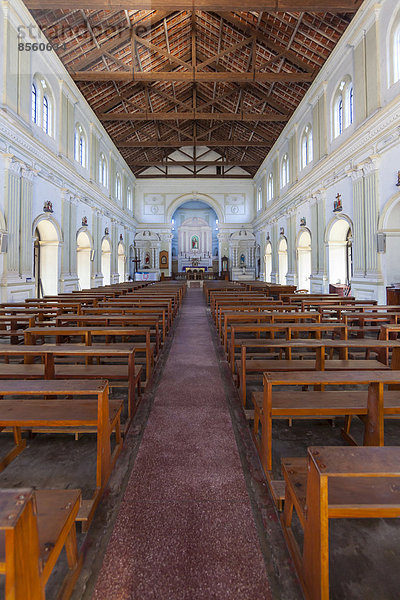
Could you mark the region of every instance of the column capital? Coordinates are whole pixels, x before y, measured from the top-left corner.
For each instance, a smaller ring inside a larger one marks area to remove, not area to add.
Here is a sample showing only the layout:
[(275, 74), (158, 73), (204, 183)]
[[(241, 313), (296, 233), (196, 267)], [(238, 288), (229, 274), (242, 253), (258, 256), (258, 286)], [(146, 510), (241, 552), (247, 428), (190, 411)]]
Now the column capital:
[(17, 176), (20, 176), (23, 163), (17, 159), (16, 158), (13, 154), (7, 153), (3, 153), (3, 157), (5, 161), (5, 168)]
[(368, 159), (362, 165), (363, 174), (366, 176), (378, 170), (380, 165), (380, 156), (376, 155), (375, 155), (368, 157)]
[(33, 178), (37, 176), (39, 172), (28, 165), (23, 165), (21, 169), (21, 173), (22, 177), (28, 181), (33, 182)]
[(351, 179), (353, 184), (357, 183), (363, 176), (364, 174), (362, 169), (360, 168), (356, 168), (349, 170), (347, 173), (348, 175)]

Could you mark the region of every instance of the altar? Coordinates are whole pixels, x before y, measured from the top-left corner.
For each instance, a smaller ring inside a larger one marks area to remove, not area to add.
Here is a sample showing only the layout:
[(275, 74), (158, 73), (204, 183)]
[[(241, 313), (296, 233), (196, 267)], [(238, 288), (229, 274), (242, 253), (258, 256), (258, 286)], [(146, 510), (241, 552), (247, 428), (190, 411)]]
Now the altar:
[(159, 271), (157, 270), (152, 270), (148, 269), (140, 271), (139, 271), (135, 273), (135, 281), (158, 281), (159, 279)]
[(178, 272), (184, 272), (192, 268), (202, 269), (205, 271), (212, 268), (213, 264), (212, 247), (212, 229), (208, 223), (203, 219), (198, 217), (195, 217), (185, 220), (178, 229)]

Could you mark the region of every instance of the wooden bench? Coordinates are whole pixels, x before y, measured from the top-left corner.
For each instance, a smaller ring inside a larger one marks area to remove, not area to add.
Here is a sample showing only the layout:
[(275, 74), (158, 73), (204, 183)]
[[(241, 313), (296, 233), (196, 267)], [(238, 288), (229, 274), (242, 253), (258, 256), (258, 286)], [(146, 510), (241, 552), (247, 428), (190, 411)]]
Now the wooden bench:
[(28, 488), (0, 490), (0, 572), (5, 575), (5, 599), (10, 600), (45, 599), (45, 587), (63, 548), (65, 547), (69, 569), (57, 597), (66, 600), (70, 597), (82, 566), (82, 556), (78, 556), (75, 521), (81, 502), (80, 490), (33, 490)]
[[(115, 336), (124, 338), (137, 337), (145, 337), (146, 342), (132, 342), (131, 345), (135, 350), (135, 357), (139, 354), (145, 356), (146, 370), (146, 377), (145, 386), (149, 382), (154, 361), (155, 344), (152, 344), (150, 340), (150, 329), (145, 327), (140, 328), (104, 327), (49, 327), (44, 329), (40, 327), (26, 329), (24, 335), (25, 345), (31, 345), (35, 344), (38, 338), (49, 337), (56, 337), (56, 344), (61, 344), (65, 336), (74, 337), (81, 337), (86, 346), (92, 346), (94, 336), (105, 336), (107, 342), (102, 346), (106, 347), (111, 343), (109, 339)], [(101, 348), (101, 344), (97, 343), (96, 346)]]
[[(310, 600), (329, 600), (329, 519), (378, 518), (398, 518), (400, 513), (400, 447), (375, 448), (317, 447), (309, 447), (307, 458), (282, 458), (282, 470), (286, 486), (284, 511), (281, 520), (283, 531), (306, 597)], [(301, 553), (292, 528), (293, 509), (297, 513), (304, 535), (303, 549)], [(379, 597), (378, 590), (375, 598)]]
[(228, 313), (224, 312), (223, 337), (223, 342), (226, 353), (228, 349), (229, 325), (236, 323), (272, 323), (270, 324), (287, 322), (292, 323), (302, 323), (306, 322), (315, 323), (320, 323), (320, 317), (319, 313), (301, 312), (288, 312), (288, 313), (272, 310), (267, 312)]
[[(141, 365), (135, 365), (135, 350), (133, 346), (128, 344), (124, 347), (118, 344), (109, 344), (105, 347), (89, 346), (75, 346), (70, 344), (54, 345), (13, 346), (2, 344), (0, 348), (0, 355), (6, 360), (6, 364), (0, 364), (0, 379), (107, 379), (111, 387), (120, 387), (121, 384), (128, 389), (127, 402), (127, 420), (124, 426), (124, 434), (128, 430), (141, 398), (141, 376), (143, 369)], [(92, 365), (93, 359), (103, 360), (108, 358), (122, 360), (126, 364), (110, 364), (104, 363)], [(57, 364), (55, 358), (68, 357), (75, 361), (75, 364)], [(10, 358), (24, 359), (24, 363), (9, 363)], [(42, 364), (33, 364), (34, 357), (42, 357)], [(85, 364), (76, 364), (76, 360), (85, 358)], [(136, 388), (138, 393), (136, 398)]]
[[(256, 340), (252, 342), (246, 341), (241, 344), (241, 360), (236, 362), (237, 383), (241, 390), (242, 402), (244, 407), (246, 406), (247, 390), (247, 374), (260, 375), (266, 371), (311, 371), (315, 370), (319, 371), (368, 370), (386, 369), (390, 368), (379, 360), (370, 359), (366, 360), (360, 359), (353, 359), (349, 360), (348, 355), (349, 348), (353, 349), (364, 348), (376, 350), (391, 348), (400, 348), (400, 342), (378, 342), (374, 340), (356, 339), (349, 340)], [(247, 348), (254, 347), (267, 350), (278, 348), (285, 353), (285, 359), (255, 359), (247, 360)], [(292, 351), (298, 349), (315, 351), (315, 360), (292, 359)], [(326, 360), (327, 350), (339, 349), (339, 359)]]
[[(272, 461), (272, 419), (277, 418), (301, 417), (306, 418), (347, 416), (352, 415), (360, 416), (364, 424), (364, 445), (384, 446), (384, 415), (400, 415), (400, 397), (397, 391), (384, 391), (384, 385), (400, 385), (400, 372), (392, 370), (380, 370), (378, 371), (343, 371), (265, 372), (263, 376), (264, 391), (260, 393), (256, 392), (251, 395), (254, 409), (253, 438), (268, 480), (271, 481)], [(368, 391), (322, 391), (317, 388), (327, 385), (332, 386), (368, 386)], [(311, 384), (316, 391), (273, 391), (274, 386), (306, 386)], [(354, 444), (346, 424), (342, 434), (344, 438)], [(261, 437), (258, 436), (261, 425)]]
[(240, 346), (243, 341), (253, 341), (248, 339), (238, 338), (236, 334), (253, 334), (260, 339), (260, 335), (262, 334), (274, 337), (275, 333), (279, 332), (283, 333), (286, 339), (292, 339), (292, 334), (307, 333), (309, 336), (314, 335), (316, 339), (321, 339), (323, 334), (331, 333), (333, 335), (337, 334), (342, 339), (347, 339), (347, 327), (343, 324), (311, 323), (293, 323), (255, 324), (233, 324), (231, 327), (231, 335), (229, 347), (229, 358), (231, 365), (232, 375), (235, 370), (235, 349)]
[[(122, 438), (120, 434), (120, 418), (122, 407), (122, 400), (109, 401), (109, 393), (108, 382), (98, 379), (94, 381), (51, 381), (45, 380), (29, 381), (0, 380), (0, 430), (12, 427), (14, 438), (14, 446), (0, 461), (0, 473), (26, 448), (26, 440), (22, 439), (21, 428), (34, 430), (40, 428), (50, 431), (57, 429), (68, 429), (75, 431), (81, 428), (95, 428), (97, 433), (97, 451), (95, 491), (91, 499), (84, 500), (78, 518), (83, 521), (83, 526), (88, 527), (116, 460), (122, 448)], [(116, 435), (116, 443), (112, 455), (110, 439), (113, 430)]]

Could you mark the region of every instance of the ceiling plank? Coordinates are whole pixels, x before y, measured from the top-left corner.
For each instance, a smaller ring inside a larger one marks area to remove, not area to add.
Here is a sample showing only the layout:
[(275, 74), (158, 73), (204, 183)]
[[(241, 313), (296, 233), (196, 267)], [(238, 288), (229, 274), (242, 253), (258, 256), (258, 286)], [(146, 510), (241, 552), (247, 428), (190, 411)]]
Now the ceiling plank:
[[(244, 34), (248, 36), (255, 34), (259, 43), (263, 44), (264, 46), (278, 55), (283, 56), (293, 64), (309, 72), (313, 71), (314, 67), (309, 64), (296, 53), (278, 44), (277, 44), (266, 35), (260, 31), (255, 30), (253, 26), (246, 24), (230, 12), (223, 12), (217, 11), (216, 13), (232, 26)], [(296, 9), (297, 12), (301, 10), (300, 7)]]
[[(100, 45), (100, 48), (96, 48), (92, 50), (83, 58), (75, 63), (73, 67), (77, 70), (84, 70), (92, 64), (99, 60), (104, 53), (109, 52), (111, 53), (122, 46), (131, 42), (131, 29), (126, 29), (122, 30), (108, 41)], [(150, 29), (155, 25), (175, 12), (175, 11), (158, 11), (147, 16), (139, 21), (133, 23), (133, 27), (142, 26)], [(79, 8), (85, 8), (83, 5)], [(103, 9), (105, 8), (103, 4)]]
[(132, 39), (137, 42), (135, 43), (142, 44), (150, 50), (162, 56), (172, 62), (182, 67), (190, 69), (190, 65), (176, 56), (156, 45), (150, 42), (144, 38), (139, 36), (132, 32)]
[(197, 68), (200, 69), (210, 65), (222, 58), (228, 54), (233, 53), (242, 48), (248, 45), (253, 42), (254, 42), (255, 36), (250, 37), (245, 39), (238, 43), (232, 45), (219, 52), (213, 56), (203, 61), (202, 63), (198, 64)]

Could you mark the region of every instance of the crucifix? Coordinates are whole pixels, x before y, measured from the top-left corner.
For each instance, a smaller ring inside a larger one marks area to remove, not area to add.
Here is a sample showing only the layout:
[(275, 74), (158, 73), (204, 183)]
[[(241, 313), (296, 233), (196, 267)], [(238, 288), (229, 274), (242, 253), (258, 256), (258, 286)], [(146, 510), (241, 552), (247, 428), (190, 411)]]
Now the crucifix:
[(140, 259), (136, 257), (131, 261), (135, 263), (135, 272), (139, 271), (138, 270), (138, 266), (139, 266), (141, 261), (140, 260)]
[(338, 193), (334, 202), (334, 212), (339, 212), (342, 210), (341, 195)]

